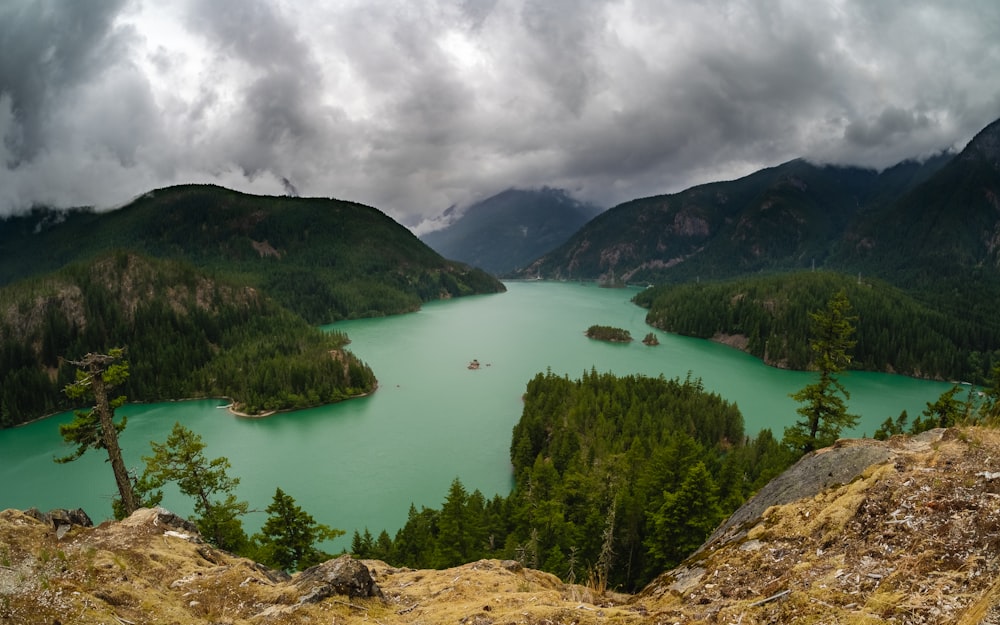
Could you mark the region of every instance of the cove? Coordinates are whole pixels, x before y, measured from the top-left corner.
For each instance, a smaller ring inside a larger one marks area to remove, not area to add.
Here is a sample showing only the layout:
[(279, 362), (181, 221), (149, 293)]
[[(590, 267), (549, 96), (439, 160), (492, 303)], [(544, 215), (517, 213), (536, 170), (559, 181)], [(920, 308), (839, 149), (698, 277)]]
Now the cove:
[[(769, 426), (778, 438), (797, 415), (789, 395), (814, 379), (811, 373), (776, 370), (745, 354), (712, 342), (656, 332), (661, 345), (649, 348), (639, 341), (650, 329), (644, 322), (646, 311), (630, 303), (635, 289), (606, 289), (574, 283), (510, 282), (506, 293), (430, 303), (414, 314), (338, 323), (328, 327), (348, 333), (352, 351), (374, 368), (380, 387), (372, 396), (262, 419), (240, 419), (219, 408), (225, 402), (205, 400), (127, 406), (118, 411), (130, 419), (121, 440), (128, 466), (141, 470), (141, 456), (150, 453), (149, 440), (164, 441), (176, 420), (203, 436), (207, 458), (226, 456), (232, 464), (230, 474), (242, 479), (237, 495), (257, 511), (244, 520), (248, 533), (258, 530), (276, 487), (280, 487), (319, 521), (348, 532), (327, 549), (349, 548), (352, 531), (395, 531), (405, 523), (409, 505), (439, 507), (452, 480), (458, 476), (469, 491), (478, 489), (488, 497), (508, 493), (512, 484), (509, 461), (510, 432), (520, 416), (522, 394), (530, 377), (547, 369), (574, 379), (592, 368), (604, 372), (702, 378), (705, 388), (739, 404), (750, 436)], [(84, 508), (97, 523), (110, 517), (114, 480), (102, 454), (91, 451), (75, 463), (56, 465), (51, 458), (70, 452), (59, 437), (57, 425), (72, 418), (66, 413), (0, 433), (0, 508)], [(851, 372), (841, 377), (851, 394), (849, 409), (862, 417), (852, 436), (871, 435), (884, 419), (905, 410), (914, 417), (951, 385), (885, 374)], [(635, 340), (630, 344), (612, 344), (586, 339), (584, 331), (594, 323), (626, 328)], [(191, 514), (189, 501), (168, 490), (163, 504), (178, 513)], [(482, 365), (476, 371), (467, 368), (474, 358)]]

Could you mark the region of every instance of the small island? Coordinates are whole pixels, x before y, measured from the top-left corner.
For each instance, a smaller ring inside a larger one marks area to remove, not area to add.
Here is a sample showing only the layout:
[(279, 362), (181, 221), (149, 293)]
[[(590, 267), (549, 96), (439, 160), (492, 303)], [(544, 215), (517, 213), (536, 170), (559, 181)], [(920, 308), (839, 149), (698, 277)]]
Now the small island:
[(650, 332), (643, 338), (642, 343), (648, 346), (657, 346), (660, 344), (658, 339), (654, 333)]
[(632, 342), (631, 333), (627, 330), (610, 326), (596, 325), (591, 325), (586, 332), (586, 336), (592, 339), (601, 340), (610, 342), (625, 343)]

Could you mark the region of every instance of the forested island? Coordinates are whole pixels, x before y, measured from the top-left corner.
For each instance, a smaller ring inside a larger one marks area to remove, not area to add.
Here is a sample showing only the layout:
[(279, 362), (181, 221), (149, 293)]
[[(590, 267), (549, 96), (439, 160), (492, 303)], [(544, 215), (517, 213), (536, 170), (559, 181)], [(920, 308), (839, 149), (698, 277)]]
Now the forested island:
[(510, 558), (556, 574), (567, 580), (592, 581), (611, 587), (634, 590), (688, 555), (714, 527), (749, 495), (789, 464), (795, 456), (767, 430), (748, 438), (738, 408), (715, 394), (706, 392), (698, 379), (671, 379), (615, 375), (592, 370), (575, 380), (549, 372), (537, 374), (527, 385), (523, 413), (512, 434), (511, 455), (516, 484), (510, 496), (487, 499), (479, 491), (468, 492), (457, 478), (452, 484), (440, 509), (411, 507), (406, 525), (393, 537), (384, 531), (373, 537), (368, 531), (355, 535), (351, 549), (357, 556), (377, 558), (402, 566), (443, 568), (483, 558)]
[(603, 325), (591, 325), (585, 333), (588, 338), (610, 342), (621, 343), (627, 343), (633, 341), (629, 331), (621, 328)]

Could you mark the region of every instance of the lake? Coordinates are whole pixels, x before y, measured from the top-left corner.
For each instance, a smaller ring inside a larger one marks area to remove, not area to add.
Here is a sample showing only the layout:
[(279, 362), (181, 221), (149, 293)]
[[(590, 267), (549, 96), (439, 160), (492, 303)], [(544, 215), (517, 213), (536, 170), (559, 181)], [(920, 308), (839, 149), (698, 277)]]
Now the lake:
[[(250, 533), (260, 527), (276, 487), (280, 487), (319, 521), (348, 532), (328, 549), (348, 548), (353, 530), (389, 531), (391, 535), (406, 522), (409, 505), (439, 507), (453, 478), (459, 477), (470, 492), (477, 488), (488, 497), (509, 492), (512, 482), (509, 460), (510, 433), (521, 414), (521, 396), (529, 379), (547, 369), (576, 378), (591, 367), (606, 373), (701, 377), (705, 388), (739, 404), (748, 435), (769, 426), (778, 438), (795, 419), (797, 404), (787, 396), (813, 380), (813, 374), (772, 369), (752, 357), (722, 345), (655, 331), (662, 344), (650, 348), (639, 341), (651, 329), (644, 323), (645, 311), (630, 302), (634, 289), (606, 289), (573, 283), (511, 282), (506, 293), (431, 303), (415, 314), (340, 323), (328, 327), (346, 332), (353, 341), (349, 348), (373, 368), (381, 386), (372, 396), (262, 419), (238, 419), (219, 407), (225, 402), (206, 400), (126, 406), (117, 412), (129, 417), (121, 442), (128, 466), (141, 470), (141, 456), (150, 453), (149, 440), (164, 441), (176, 420), (202, 435), (208, 459), (226, 455), (232, 465), (230, 475), (242, 478), (237, 494), (256, 510), (244, 521)], [(59, 437), (57, 425), (72, 418), (66, 413), (0, 433), (0, 508), (84, 508), (97, 523), (111, 516), (110, 500), (117, 489), (103, 453), (92, 451), (76, 462), (57, 466), (51, 458), (69, 453)], [(852, 372), (841, 377), (851, 394), (848, 408), (862, 418), (853, 435), (871, 434), (886, 417), (896, 417), (904, 408), (914, 417), (951, 385), (883, 374)], [(630, 344), (612, 344), (586, 339), (584, 331), (594, 323), (628, 329), (635, 340)], [(163, 505), (179, 513), (190, 514), (191, 504), (176, 492), (168, 492)], [(482, 365), (476, 371), (467, 367), (474, 358)]]

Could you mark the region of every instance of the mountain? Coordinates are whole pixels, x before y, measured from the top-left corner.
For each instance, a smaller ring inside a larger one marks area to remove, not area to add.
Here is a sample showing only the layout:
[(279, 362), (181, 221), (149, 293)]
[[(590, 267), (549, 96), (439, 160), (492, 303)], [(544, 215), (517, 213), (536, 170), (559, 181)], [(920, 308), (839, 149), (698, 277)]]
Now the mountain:
[(737, 180), (700, 185), (678, 193), (634, 200), (607, 210), (575, 233), (567, 242), (519, 272), (522, 277), (539, 276), (552, 279), (617, 280), (642, 283), (724, 278), (755, 272), (824, 266), (832, 262), (833, 248), (859, 220), (876, 213), (916, 186), (933, 178), (951, 159), (942, 154), (922, 162), (908, 161), (880, 173), (862, 168), (816, 165), (800, 159), (762, 170)]
[(874, 268), (903, 277), (910, 282), (933, 280), (961, 280), (979, 276), (996, 276), (1000, 265), (1000, 119), (979, 132), (963, 151), (932, 177), (909, 190), (886, 208), (856, 222), (845, 234), (835, 257), (838, 263)]
[(600, 212), (599, 207), (574, 200), (563, 190), (548, 188), (536, 190), (509, 189), (471, 206), (456, 220), (443, 229), (424, 234), (420, 239), (447, 258), (455, 259), (498, 275), (508, 273), (520, 268), (564, 242), (585, 223)]
[(124, 249), (155, 258), (182, 260), (209, 272), (218, 273), (263, 291), (313, 324), (328, 323), (342, 319), (392, 314), (416, 310), (423, 301), (477, 293), (500, 292), (504, 286), (486, 273), (443, 258), (399, 224), (373, 207), (331, 199), (255, 196), (207, 185), (185, 185), (151, 191), (118, 210), (102, 213), (87, 210), (57, 211), (42, 209), (0, 221), (0, 285), (53, 271), (70, 263), (89, 259), (109, 250)]
[(567, 583), (514, 561), (483, 560), (444, 570), (413, 570), (373, 560), (356, 561), (344, 556), (290, 576), (208, 546), (187, 522), (162, 509), (141, 509), (125, 520), (87, 527), (79, 514), (0, 511), (0, 618), (6, 623), (192, 623), (345, 623), (559, 623), (639, 625), (649, 623), (785, 623), (789, 622), (978, 624), (1000, 621), (1000, 588), (995, 573), (1000, 564), (1000, 474), (989, 471), (990, 459), (1000, 456), (1000, 435), (995, 429), (965, 428), (933, 431), (887, 441), (845, 441), (810, 454), (766, 486), (718, 528), (702, 548), (675, 569), (666, 571), (637, 595), (624, 595), (587, 585)]

